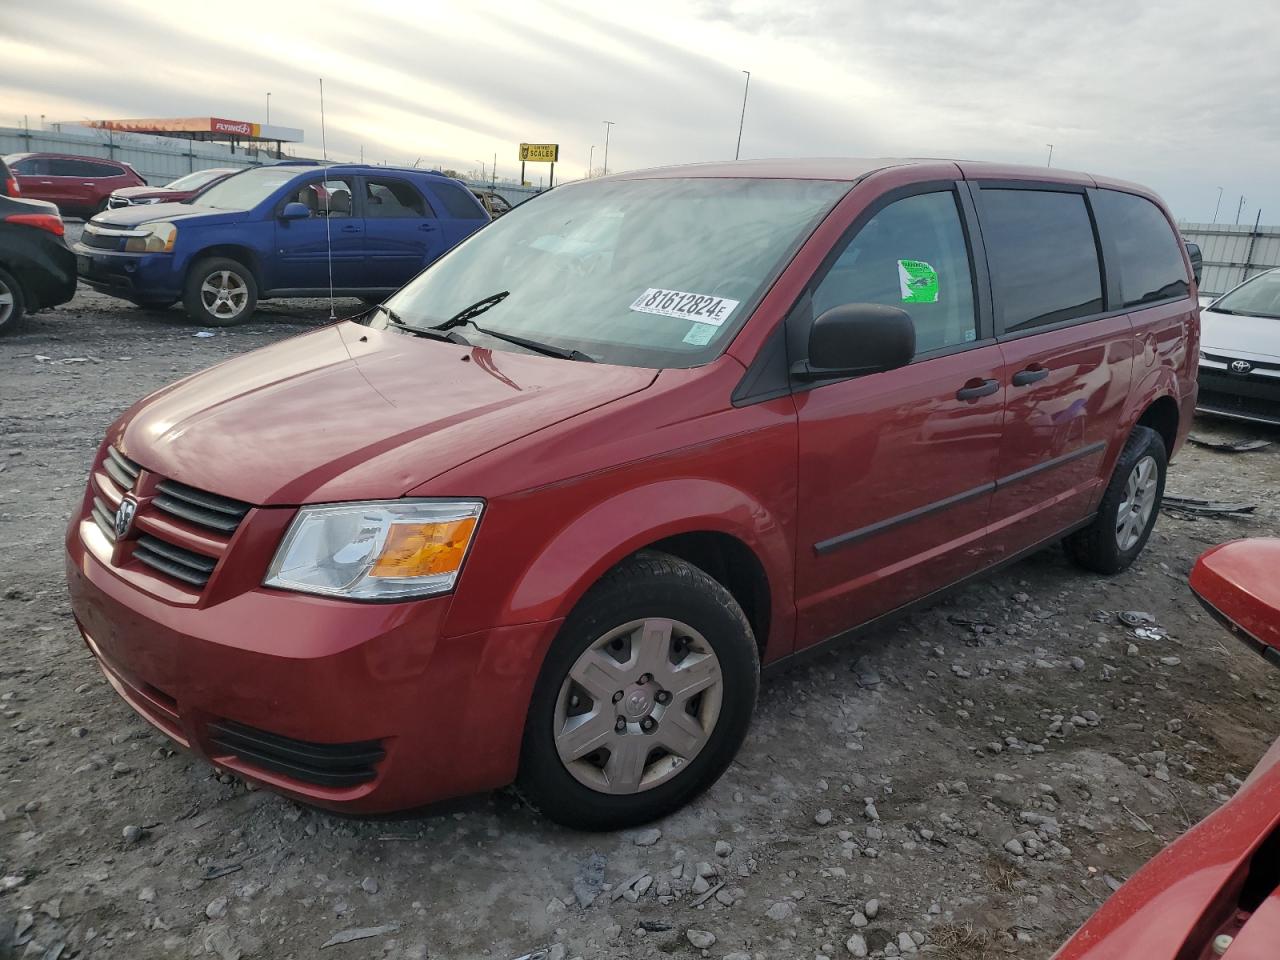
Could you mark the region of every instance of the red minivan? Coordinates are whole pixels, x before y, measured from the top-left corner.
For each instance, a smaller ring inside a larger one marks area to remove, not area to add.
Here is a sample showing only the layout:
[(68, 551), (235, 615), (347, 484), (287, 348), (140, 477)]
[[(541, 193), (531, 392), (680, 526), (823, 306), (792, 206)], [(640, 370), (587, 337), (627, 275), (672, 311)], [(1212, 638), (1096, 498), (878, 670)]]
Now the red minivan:
[(109, 430), (66, 538), (73, 613), (90, 649), (121, 696), (170, 737), (222, 767), (312, 804), (355, 812), (391, 811), (511, 783), (556, 821), (606, 829), (657, 818), (687, 802), (721, 775), (747, 733), (762, 670), (903, 611), (954, 584), (1061, 540), (1077, 563), (1106, 575), (1125, 569), (1142, 549), (1158, 514), (1167, 463), (1186, 435), (1196, 400), (1198, 321), (1195, 276), (1166, 208), (1143, 187), (1055, 170), (941, 161), (771, 160), (665, 168), (558, 186), (477, 232), (368, 314), (245, 355), (161, 389), (133, 406)]
[(99, 158), (49, 153), (20, 153), (8, 155), (4, 159), (17, 181), (23, 197), (55, 203), (63, 215), (87, 218), (107, 208), (108, 199), (113, 192), (125, 188), (146, 185), (146, 181), (127, 163)]

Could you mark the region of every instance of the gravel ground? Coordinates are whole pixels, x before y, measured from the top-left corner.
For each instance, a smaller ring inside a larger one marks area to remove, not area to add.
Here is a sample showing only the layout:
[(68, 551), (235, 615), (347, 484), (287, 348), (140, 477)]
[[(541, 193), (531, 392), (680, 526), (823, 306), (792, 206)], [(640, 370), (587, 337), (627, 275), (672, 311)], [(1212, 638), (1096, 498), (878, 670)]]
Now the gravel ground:
[[(928, 610), (765, 683), (752, 733), (737, 763), (701, 801), (649, 830), (595, 836), (568, 832), (536, 818), (505, 792), (393, 820), (352, 820), (321, 813), (253, 789), (176, 749), (117, 698), (92, 662), (73, 628), (63, 584), (61, 538), (106, 425), (139, 395), (229, 356), (316, 327), (327, 315), (326, 303), (267, 305), (245, 326), (203, 338), (177, 309), (154, 314), (84, 291), (70, 305), (35, 316), (0, 344), (0, 953), (26, 957), (514, 958), (541, 949), (550, 957), (818, 958), (927, 952), (943, 957), (1045, 957), (1143, 861), (1230, 795), (1280, 729), (1280, 675), (1206, 619), (1184, 585), (1193, 559), (1207, 546), (1239, 536), (1280, 534), (1280, 446), (1233, 456), (1189, 445), (1172, 467), (1169, 492), (1249, 500), (1259, 507), (1249, 520), (1162, 517), (1144, 556), (1129, 572), (1108, 581), (1077, 571), (1055, 548), (969, 586)], [(1280, 433), (1202, 421), (1198, 435), (1280, 439)], [(1116, 612), (1149, 612), (1156, 627), (1139, 637)]]

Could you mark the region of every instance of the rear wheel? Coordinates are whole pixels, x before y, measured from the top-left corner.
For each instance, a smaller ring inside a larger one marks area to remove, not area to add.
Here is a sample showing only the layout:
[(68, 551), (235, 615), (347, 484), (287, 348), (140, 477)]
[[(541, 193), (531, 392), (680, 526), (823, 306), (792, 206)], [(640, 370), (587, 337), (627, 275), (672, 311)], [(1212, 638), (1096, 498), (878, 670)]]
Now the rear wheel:
[(696, 567), (665, 554), (643, 553), (614, 568), (588, 594), (569, 617), (548, 654), (535, 689), (526, 726), (518, 786), (524, 795), (548, 817), (568, 826), (585, 829), (614, 829), (647, 822), (678, 809), (716, 781), (734, 757), (747, 731), (758, 688), (759, 666), (753, 633), (741, 609), (724, 587)]
[(202, 324), (214, 326), (230, 326), (248, 319), (252, 314), (257, 304), (257, 286), (252, 271), (239, 262), (229, 258), (214, 257), (200, 261), (189, 270), (184, 288), (183, 301), (188, 314)]
[(25, 300), (22, 289), (14, 277), (5, 270), (0, 269), (0, 333), (16, 328), (20, 323), (25, 313)]
[(1122, 451), (1092, 525), (1066, 538), (1065, 547), (1072, 560), (1084, 568), (1108, 575), (1119, 573), (1128, 567), (1142, 551), (1156, 522), (1163, 493), (1167, 468), (1167, 454), (1163, 440), (1157, 432), (1144, 426), (1136, 426)]

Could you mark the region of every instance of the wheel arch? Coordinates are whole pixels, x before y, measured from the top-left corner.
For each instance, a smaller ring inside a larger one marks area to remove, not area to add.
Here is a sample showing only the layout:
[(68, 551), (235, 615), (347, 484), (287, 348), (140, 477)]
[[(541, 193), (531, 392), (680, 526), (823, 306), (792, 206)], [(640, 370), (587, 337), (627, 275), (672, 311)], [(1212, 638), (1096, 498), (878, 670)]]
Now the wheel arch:
[(1163, 440), (1167, 456), (1171, 459), (1177, 442), (1180, 415), (1177, 401), (1167, 394), (1155, 397), (1145, 408), (1134, 425), (1148, 427), (1156, 431)]
[(260, 254), (250, 246), (234, 243), (219, 243), (203, 247), (190, 257), (187, 268), (188, 275), (201, 262), (208, 259), (221, 257), (235, 260), (245, 265), (252, 272), (260, 297), (263, 292), (264, 281)]

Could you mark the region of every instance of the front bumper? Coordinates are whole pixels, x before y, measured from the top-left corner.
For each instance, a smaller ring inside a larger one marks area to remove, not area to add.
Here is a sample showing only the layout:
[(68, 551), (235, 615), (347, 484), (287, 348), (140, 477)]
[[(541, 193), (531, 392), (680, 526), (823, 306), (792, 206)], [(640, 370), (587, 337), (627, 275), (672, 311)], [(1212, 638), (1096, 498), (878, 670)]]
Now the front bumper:
[(443, 635), (450, 596), (399, 604), (359, 604), (257, 587), (208, 606), (178, 605), (141, 590), (86, 545), (102, 532), (82, 515), (70, 525), (66, 542), (68, 581), (75, 620), (87, 644), (115, 689), (137, 712), (178, 743), (217, 765), (309, 804), (360, 814), (407, 809), (508, 784), (516, 773), (527, 706), (541, 660), (560, 622), (522, 624), (449, 639)]
[(106, 251), (77, 242), (71, 247), (76, 259), (76, 271), (80, 280), (99, 292), (126, 298), (159, 300), (180, 297), (182, 292), (183, 274), (177, 267), (173, 254), (157, 253), (143, 254)]
[(1196, 409), (1200, 412), (1243, 421), (1280, 425), (1280, 368), (1274, 370), (1261, 366), (1255, 366), (1251, 373), (1243, 375), (1232, 373), (1224, 368), (1225, 364), (1215, 362), (1213, 366), (1200, 365), (1198, 376), (1200, 391)]

